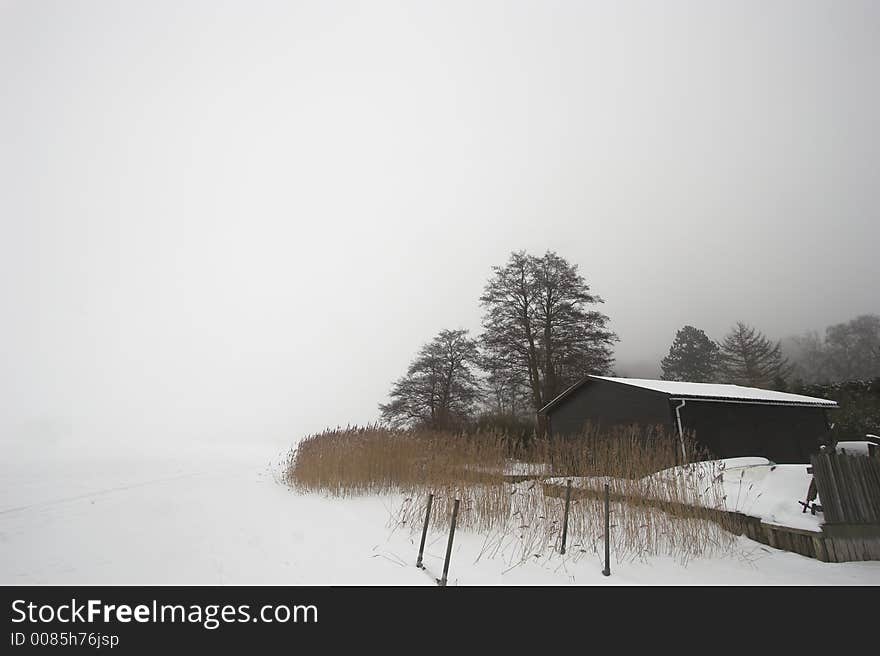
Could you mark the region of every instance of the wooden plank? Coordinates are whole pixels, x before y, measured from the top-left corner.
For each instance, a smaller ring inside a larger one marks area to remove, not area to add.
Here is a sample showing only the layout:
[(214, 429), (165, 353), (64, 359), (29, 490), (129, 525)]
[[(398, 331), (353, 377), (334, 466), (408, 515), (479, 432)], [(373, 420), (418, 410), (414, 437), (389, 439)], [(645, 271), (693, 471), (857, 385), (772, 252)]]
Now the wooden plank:
[(875, 520), (880, 522), (880, 459), (876, 458), (866, 459), (865, 465), (866, 473), (866, 486), (868, 489), (868, 500), (872, 507), (874, 512)]
[(819, 454), (811, 458), (819, 494), (822, 503), (826, 521), (831, 522), (843, 522), (843, 511), (840, 505), (839, 493), (834, 478), (832, 470), (832, 454)]
[(816, 484), (820, 500), (823, 506), (823, 511), (826, 521), (834, 521), (834, 514), (833, 501), (831, 497), (832, 493), (823, 468), (814, 456), (813, 461), (813, 474)]
[(829, 520), (833, 522), (845, 522), (844, 512), (840, 500), (840, 495), (830, 462), (823, 470), (823, 475), (825, 476), (828, 495), (830, 504), (831, 516)]
[(846, 463), (848, 468), (847, 472), (851, 477), (851, 485), (854, 498), (854, 502), (857, 507), (859, 523), (874, 523), (880, 521), (879, 504), (875, 502), (874, 464), (872, 460), (861, 456), (849, 456)]
[(836, 550), (836, 540), (833, 538), (826, 538), (824, 541), (826, 553), (828, 557), (828, 562), (839, 562), (837, 557)]
[(860, 458), (858, 464), (858, 480), (862, 499), (865, 510), (865, 521), (871, 523), (876, 522), (878, 518), (876, 514), (875, 509), (871, 501), (871, 491), (869, 481), (870, 472), (869, 470), (870, 460), (867, 458)]
[(848, 461), (849, 457), (845, 454), (836, 454), (835, 459), (836, 469), (835, 473), (840, 492), (840, 500), (844, 510), (844, 521), (851, 523), (859, 523), (860, 514), (857, 508), (855, 492), (853, 488), (853, 476), (850, 470)]
[(866, 484), (867, 483), (869, 490), (869, 500), (874, 509), (875, 515), (880, 522), (880, 458), (871, 458), (866, 464), (866, 469), (868, 473)]
[(851, 496), (851, 503), (852, 511), (855, 523), (866, 523), (867, 509), (864, 502), (863, 493), (861, 489), (858, 464), (855, 456), (846, 456), (844, 459), (848, 485)]
[(747, 535), (750, 539), (757, 540), (758, 532), (756, 529), (755, 523), (753, 522), (746, 521), (745, 524)]
[(855, 523), (869, 523), (871, 520), (871, 513), (866, 500), (866, 491), (862, 484), (864, 476), (860, 461), (863, 459), (859, 456), (852, 456), (846, 455), (843, 460), (844, 464), (844, 470), (847, 477), (848, 486), (851, 497), (850, 501)]
[(800, 554), (812, 558), (816, 558), (816, 551), (815, 553), (813, 538), (801, 535), (797, 535), (797, 539), (800, 544)]
[(843, 498), (848, 514), (848, 520), (852, 523), (862, 523), (863, 516), (856, 476), (854, 469), (854, 464), (851, 457), (843, 453), (839, 460), (840, 466), (841, 478), (844, 484), (845, 490)]
[(811, 537), (812, 537), (821, 533), (818, 531), (811, 531), (811, 530), (792, 527), (785, 525), (768, 522), (762, 522), (763, 526), (768, 526), (776, 530), (789, 532), (789, 533)]
[(826, 537), (845, 538), (859, 538), (880, 539), (880, 524), (845, 524), (841, 523), (835, 524), (826, 524), (822, 524), (822, 532)]
[(871, 471), (872, 460), (863, 457), (859, 459), (858, 469), (859, 467), (859, 483), (862, 495), (862, 499), (866, 510), (865, 521), (871, 523), (877, 523), (880, 519), (877, 506), (873, 502), (872, 498)]
[(868, 483), (870, 490), (870, 499), (878, 515), (880, 515), (880, 458), (872, 458), (867, 466), (868, 472)]
[(860, 514), (857, 507), (856, 500), (856, 495), (853, 484), (853, 476), (849, 467), (849, 457), (845, 454), (840, 454), (835, 457), (837, 467), (835, 472), (841, 495), (841, 501), (844, 511), (844, 521), (851, 523), (859, 523)]
[(778, 544), (776, 538), (776, 531), (772, 528), (766, 525), (765, 530), (769, 546), (776, 548)]
[(862, 471), (858, 457), (852, 456), (846, 457), (846, 464), (852, 496), (853, 509), (856, 514), (857, 523), (865, 523), (869, 521), (869, 510), (866, 503), (865, 496), (865, 492), (862, 486)]
[(867, 541), (863, 538), (859, 538), (856, 542), (855, 546), (855, 550), (858, 557), (858, 560), (863, 561), (868, 559), (868, 548)]
[[(846, 454), (835, 454), (834, 459), (834, 473), (840, 495), (840, 503), (843, 508), (843, 521), (852, 524), (858, 524), (859, 513), (854, 509), (852, 483), (852, 475), (848, 470)], [(844, 548), (848, 548), (847, 544)]]

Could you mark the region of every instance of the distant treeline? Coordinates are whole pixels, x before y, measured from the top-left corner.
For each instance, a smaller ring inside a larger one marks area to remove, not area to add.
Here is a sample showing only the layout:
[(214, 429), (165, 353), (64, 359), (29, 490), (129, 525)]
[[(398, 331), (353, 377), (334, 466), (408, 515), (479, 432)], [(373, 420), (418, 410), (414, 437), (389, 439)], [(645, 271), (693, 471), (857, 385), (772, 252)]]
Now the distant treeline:
[(720, 343), (710, 339), (702, 329), (687, 325), (678, 331), (668, 354), (661, 362), (662, 379), (702, 382), (719, 382), (766, 388), (785, 389), (797, 385), (871, 379), (880, 376), (880, 315), (861, 315), (847, 322), (829, 326), (822, 338), (815, 331), (773, 342), (756, 328), (739, 321)]
[(792, 387), (793, 392), (837, 401), (841, 408), (832, 412), (831, 419), (834, 424), (833, 434), (838, 441), (847, 440), (862, 440), (866, 434), (880, 435), (880, 376), (868, 381), (853, 381), (819, 384), (798, 384)]
[(854, 380), (871, 380), (880, 376), (880, 315), (864, 314), (849, 321), (828, 326), (823, 337), (814, 331), (782, 340), (783, 349), (792, 362), (792, 380), (804, 383), (829, 383)]

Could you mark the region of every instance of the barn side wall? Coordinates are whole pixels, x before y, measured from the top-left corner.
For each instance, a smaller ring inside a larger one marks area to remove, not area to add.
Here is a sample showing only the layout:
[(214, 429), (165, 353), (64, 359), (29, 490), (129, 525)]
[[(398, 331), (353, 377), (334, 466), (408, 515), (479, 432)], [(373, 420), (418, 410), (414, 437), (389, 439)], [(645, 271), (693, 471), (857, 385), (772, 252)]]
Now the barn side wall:
[(697, 439), (715, 455), (721, 458), (744, 456), (764, 456), (777, 463), (808, 463), (811, 455), (817, 453), (820, 441), (827, 433), (825, 409), (820, 408), (710, 402), (689, 400), (681, 412), (682, 422), (685, 428), (694, 431)]
[(606, 426), (634, 424), (659, 425), (672, 429), (672, 420), (668, 398), (664, 394), (608, 381), (589, 381), (575, 391), (558, 406), (549, 412), (551, 434), (555, 436), (574, 435), (582, 431), (586, 423)]

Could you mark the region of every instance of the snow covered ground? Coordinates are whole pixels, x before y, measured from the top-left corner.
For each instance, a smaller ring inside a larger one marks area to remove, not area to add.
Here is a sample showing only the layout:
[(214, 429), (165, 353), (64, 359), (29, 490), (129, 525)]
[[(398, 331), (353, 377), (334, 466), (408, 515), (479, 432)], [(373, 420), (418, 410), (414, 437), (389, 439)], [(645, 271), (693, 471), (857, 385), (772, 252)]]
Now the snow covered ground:
[[(767, 523), (786, 526), (820, 533), (823, 515), (803, 511), (803, 506), (797, 502), (805, 500), (812, 477), (805, 464), (775, 464), (762, 457), (740, 457), (692, 464), (682, 468), (674, 468), (646, 477), (645, 481), (652, 478), (669, 479), (685, 474), (684, 483), (680, 488), (693, 504), (711, 508), (739, 512), (762, 520)], [(574, 478), (571, 483), (575, 486), (600, 490), (605, 482), (604, 478)], [(567, 478), (549, 478), (548, 482), (565, 486)], [(707, 484), (714, 479), (714, 485)]]
[(734, 462), (741, 459), (729, 459), (721, 478), (724, 491), (722, 507), (752, 516), (761, 518), (764, 522), (817, 532), (821, 531), (821, 524), (824, 519), (823, 515), (806, 512), (798, 502), (805, 500), (812, 478), (804, 464), (772, 464), (762, 458), (765, 462), (751, 464)]
[[(322, 584), (433, 585), (432, 577), (414, 567), (419, 538), (389, 522), (401, 499), (389, 497), (333, 499), (295, 493), (275, 481), (272, 468), (284, 458), (282, 445), (253, 442), (247, 444), (211, 443), (181, 447), (160, 446), (107, 450), (4, 442), (0, 478), (0, 584)], [(880, 584), (880, 562), (828, 564), (775, 550), (740, 537), (733, 552), (680, 564), (670, 557), (654, 557), (645, 562), (612, 562), (612, 577), (604, 578), (597, 557), (548, 555), (517, 566), (500, 557), (479, 557), (485, 538), (460, 530), (456, 536), (449, 584), (870, 584)], [(426, 559), (427, 567), (439, 576), (447, 536), (431, 534)]]

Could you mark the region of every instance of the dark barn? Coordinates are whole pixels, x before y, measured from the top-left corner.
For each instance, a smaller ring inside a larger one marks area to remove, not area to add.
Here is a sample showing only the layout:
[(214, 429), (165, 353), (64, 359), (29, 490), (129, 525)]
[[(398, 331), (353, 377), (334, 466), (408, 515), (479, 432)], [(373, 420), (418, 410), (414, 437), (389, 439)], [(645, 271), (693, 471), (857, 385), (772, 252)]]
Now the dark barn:
[(548, 430), (552, 436), (575, 435), (588, 424), (603, 426), (638, 424), (663, 426), (675, 434), (693, 431), (697, 440), (716, 457), (762, 456), (778, 463), (806, 463), (826, 437), (829, 429), (827, 410), (838, 406), (834, 401), (775, 391), (731, 385), (588, 376), (562, 393), (540, 410), (548, 419)]

